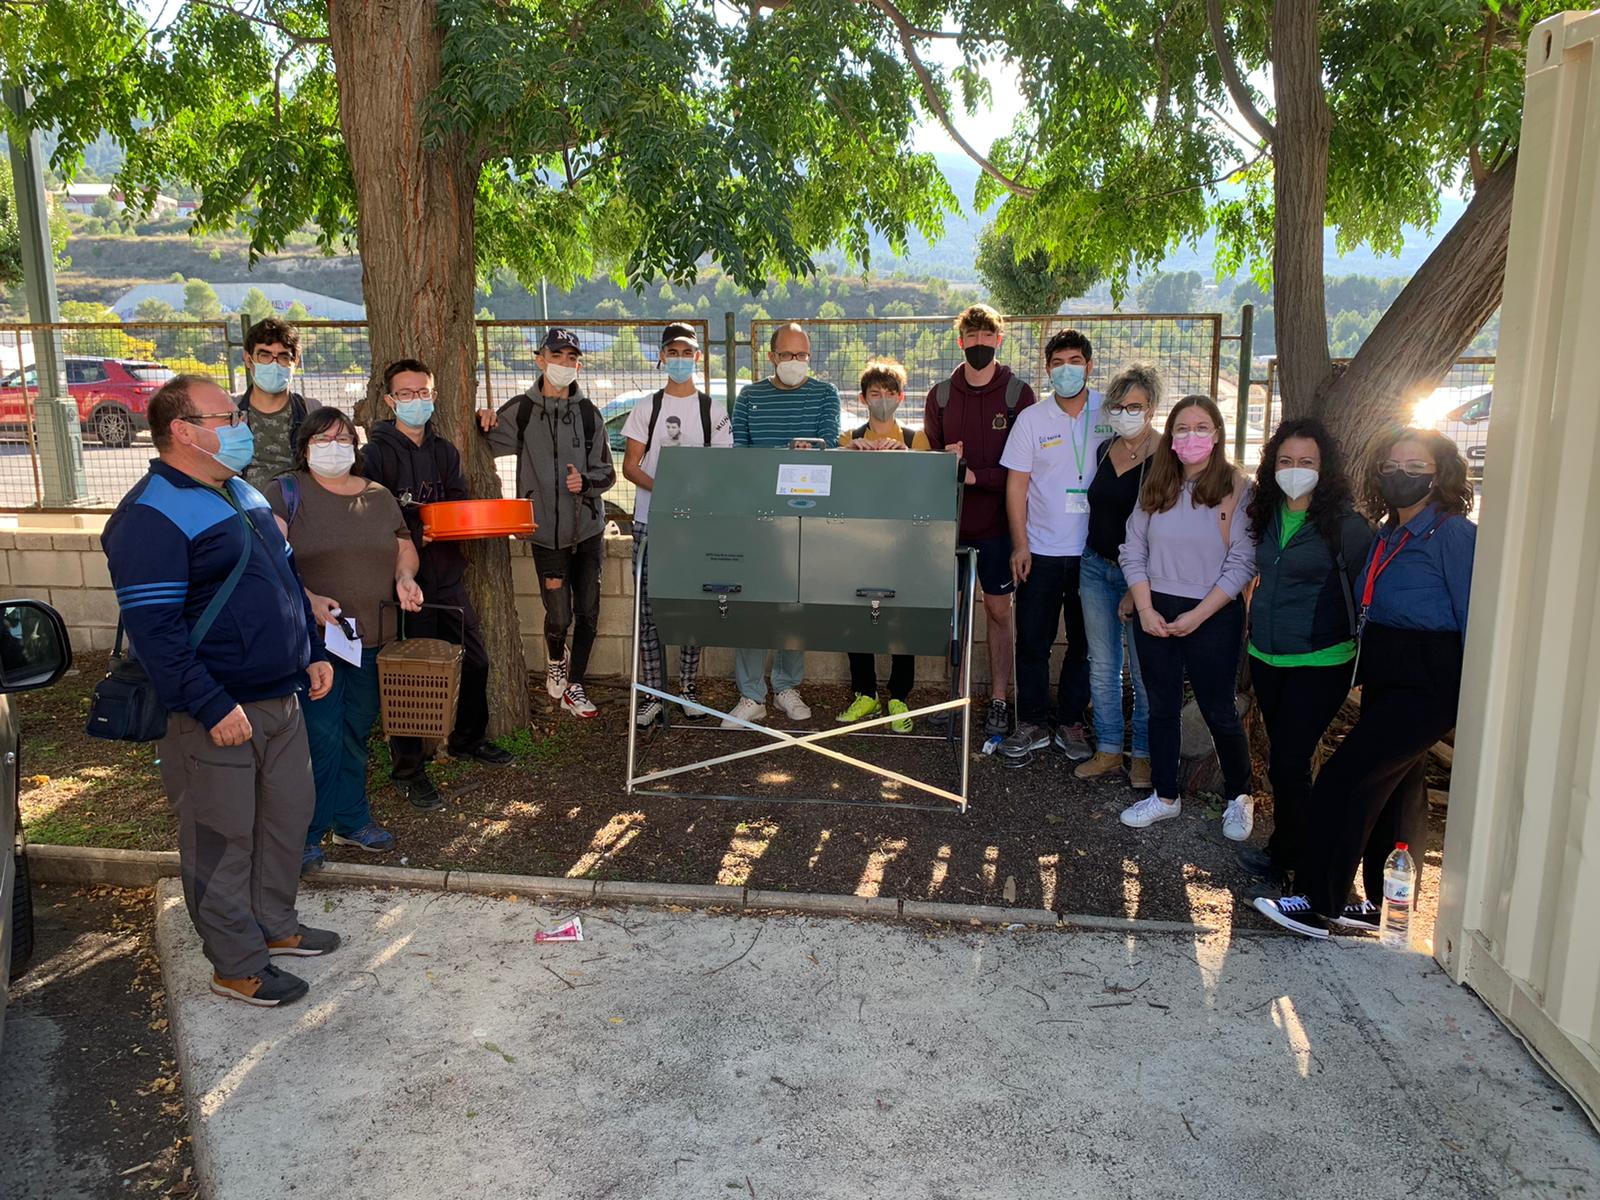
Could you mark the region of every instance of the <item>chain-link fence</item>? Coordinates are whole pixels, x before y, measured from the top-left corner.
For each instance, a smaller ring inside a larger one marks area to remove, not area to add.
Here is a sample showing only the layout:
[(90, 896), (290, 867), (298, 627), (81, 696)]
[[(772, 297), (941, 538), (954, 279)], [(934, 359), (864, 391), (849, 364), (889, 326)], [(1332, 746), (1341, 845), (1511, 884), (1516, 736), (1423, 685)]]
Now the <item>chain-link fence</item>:
[[(998, 358), (1043, 396), (1050, 392), (1042, 348), (1055, 333), (1072, 327), (1087, 336), (1094, 352), (1091, 386), (1103, 388), (1118, 371), (1134, 363), (1148, 363), (1160, 371), (1167, 386), (1168, 403), (1193, 392), (1218, 397), (1222, 317), (1217, 314), (1111, 314), (1007, 317)], [(792, 322), (801, 325), (809, 335), (811, 373), (839, 388), (843, 410), (842, 428), (868, 419), (859, 397), (859, 377), (866, 364), (876, 358), (893, 358), (908, 370), (907, 401), (896, 418), (908, 428), (921, 428), (924, 396), (962, 362), (952, 317), (925, 317), (757, 319), (749, 327), (754, 370), (740, 378), (758, 378), (773, 373), (767, 357), (774, 331)], [(1232, 392), (1227, 393), (1224, 416), (1232, 417)]]
[[(1414, 427), (1435, 429), (1452, 438), (1467, 461), (1469, 476), (1475, 484), (1481, 484), (1484, 474), (1496, 359), (1491, 356), (1459, 358), (1438, 386), (1414, 401), (1404, 418)], [(1269, 401), (1260, 437), (1251, 436), (1257, 461), (1261, 446), (1281, 418), (1281, 378), (1275, 357), (1267, 362), (1266, 390)], [(1338, 359), (1334, 365), (1344, 365), (1349, 359)], [(1352, 455), (1360, 452), (1360, 447), (1349, 448)]]
[[(247, 387), (241, 322), (217, 322), (0, 325), (0, 509), (71, 507), (90, 510), (111, 508), (139, 480), (154, 452), (148, 435), (147, 410), (150, 397), (175, 373), (203, 373), (235, 395)], [(584, 350), (584, 386), (599, 410), (618, 468), (619, 482), (606, 498), (612, 512), (622, 517), (633, 512), (635, 486), (621, 480), (622, 426), (635, 401), (662, 385), (658, 354), (663, 321), (555, 320), (550, 322), (478, 321), (479, 352), (478, 407), (495, 407), (527, 389), (538, 375), (534, 357), (546, 329), (554, 324), (575, 331)], [(366, 392), (372, 365), (366, 322), (297, 321), (301, 360), (292, 387), (309, 398), (352, 415)], [(57, 371), (78, 414), (83, 474), (78, 478), (61, 409), (39, 404), (41, 371)], [(708, 354), (703, 386), (720, 399), (726, 385), (709, 375), (709, 329), (705, 320), (690, 320)], [(515, 494), (515, 463), (507, 457), (497, 463), (505, 496)]]

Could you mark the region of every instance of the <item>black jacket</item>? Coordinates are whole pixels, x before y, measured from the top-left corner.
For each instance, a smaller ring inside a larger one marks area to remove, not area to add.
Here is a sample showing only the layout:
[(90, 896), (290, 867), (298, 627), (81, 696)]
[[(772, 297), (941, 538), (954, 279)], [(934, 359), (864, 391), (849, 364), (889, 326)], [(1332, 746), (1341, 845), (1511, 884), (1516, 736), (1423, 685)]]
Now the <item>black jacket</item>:
[(431, 422), (426, 426), (422, 444), (416, 444), (391, 420), (374, 425), (364, 452), (363, 475), (389, 489), (400, 501), (402, 511), (420, 559), (417, 581), (427, 600), (442, 599), (461, 584), (467, 564), (459, 544), (452, 541), (433, 542), (424, 547), (420, 506), (441, 501), (469, 499), (468, 487), (458, 451), (450, 442), (434, 433)]
[[(1307, 520), (1285, 546), (1280, 548), (1282, 510), (1274, 514), (1262, 540), (1256, 545), (1256, 563), (1260, 580), (1250, 606), (1250, 644), (1264, 653), (1274, 655), (1304, 654), (1337, 645), (1356, 637), (1355, 620), (1360, 598), (1354, 595), (1355, 582), (1363, 567), (1374, 534), (1368, 521), (1348, 507), (1339, 517), (1337, 542), (1333, 545)], [(1343, 572), (1337, 557), (1342, 553)]]

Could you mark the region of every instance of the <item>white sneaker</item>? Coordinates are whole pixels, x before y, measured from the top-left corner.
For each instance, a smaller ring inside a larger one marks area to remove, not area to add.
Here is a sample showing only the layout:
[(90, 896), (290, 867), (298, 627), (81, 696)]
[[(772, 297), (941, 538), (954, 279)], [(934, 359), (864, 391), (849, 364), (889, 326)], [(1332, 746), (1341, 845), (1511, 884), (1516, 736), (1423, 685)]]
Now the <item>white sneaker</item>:
[[(758, 723), (766, 717), (766, 708), (761, 704), (747, 698), (741, 698), (729, 715), (733, 718), (752, 723)], [(721, 722), (721, 729), (739, 729), (744, 727), (731, 720), (725, 719)]]
[(638, 706), (636, 717), (636, 726), (641, 729), (648, 728), (659, 720), (663, 711), (663, 706), (660, 701), (653, 698)]
[(567, 675), (568, 657), (565, 653), (561, 660), (547, 662), (546, 683), (547, 693), (552, 700), (562, 700), (567, 687)]
[(796, 721), (806, 721), (812, 717), (812, 711), (803, 701), (797, 690), (790, 688), (777, 693), (774, 699), (775, 705), (790, 719)]
[(1225, 837), (1236, 842), (1246, 841), (1250, 836), (1253, 829), (1253, 796), (1242, 794), (1232, 800), (1225, 811), (1222, 821), (1222, 830)]
[(1176, 817), (1181, 813), (1181, 800), (1166, 801), (1153, 792), (1149, 795), (1121, 812), (1120, 819), (1123, 824), (1133, 828), (1144, 828), (1159, 821)]
[(594, 718), (597, 714), (597, 708), (587, 697), (582, 684), (574, 683), (568, 686), (563, 694), (560, 705), (563, 710), (581, 719)]

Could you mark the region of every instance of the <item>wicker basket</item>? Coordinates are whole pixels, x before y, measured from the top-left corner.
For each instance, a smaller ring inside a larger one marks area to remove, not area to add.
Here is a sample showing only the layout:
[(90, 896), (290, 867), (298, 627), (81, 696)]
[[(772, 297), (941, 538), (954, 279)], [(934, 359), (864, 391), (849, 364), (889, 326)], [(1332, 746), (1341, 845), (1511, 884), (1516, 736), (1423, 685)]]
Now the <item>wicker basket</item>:
[(386, 737), (412, 737), (442, 740), (449, 736), (454, 727), (459, 696), (464, 652), (462, 646), (434, 638), (415, 638), (391, 642), (377, 656), (380, 689), (382, 726)]

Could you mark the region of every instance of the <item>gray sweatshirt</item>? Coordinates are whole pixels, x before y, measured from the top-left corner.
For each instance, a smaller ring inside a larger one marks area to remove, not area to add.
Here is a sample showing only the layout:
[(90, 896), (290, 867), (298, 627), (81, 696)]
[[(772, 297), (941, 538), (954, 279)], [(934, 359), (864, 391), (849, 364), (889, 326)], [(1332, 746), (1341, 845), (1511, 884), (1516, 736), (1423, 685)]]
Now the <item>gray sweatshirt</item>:
[(1170, 510), (1152, 515), (1137, 504), (1128, 520), (1119, 559), (1127, 584), (1147, 582), (1153, 592), (1201, 600), (1214, 585), (1235, 599), (1256, 574), (1253, 544), (1249, 538), (1246, 512), (1251, 488), (1244, 487), (1230, 524), (1230, 539), (1225, 545), (1222, 537), (1219, 508), (1194, 505), (1192, 482), (1184, 481), (1179, 498)]
[[(604, 532), (605, 512), (601, 495), (614, 485), (616, 477), (605, 427), (598, 412), (574, 382), (566, 397), (551, 399), (542, 395), (542, 376), (527, 391), (498, 408), (498, 423), (486, 436), (494, 456), (517, 455), (517, 495), (533, 500), (536, 529), (533, 539), (535, 546), (550, 549), (568, 549)], [(575, 496), (566, 487), (566, 467), (570, 462), (583, 478), (583, 491)], [(519, 452), (518, 415), (525, 401), (531, 405)], [(586, 424), (583, 412), (584, 405), (591, 410)]]

